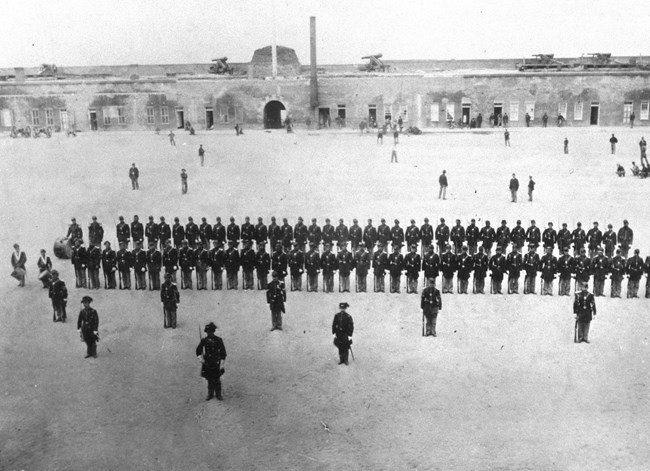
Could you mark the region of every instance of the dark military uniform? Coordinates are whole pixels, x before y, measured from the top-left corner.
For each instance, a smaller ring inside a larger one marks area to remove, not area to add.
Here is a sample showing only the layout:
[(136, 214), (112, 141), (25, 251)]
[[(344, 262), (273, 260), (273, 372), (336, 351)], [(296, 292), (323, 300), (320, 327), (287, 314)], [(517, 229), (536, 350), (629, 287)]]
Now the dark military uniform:
[(336, 257), (330, 250), (329, 244), (327, 245), (324, 252), (321, 256), (320, 264), (323, 274), (323, 290), (325, 293), (329, 293), (333, 292), (334, 280), (334, 273), (337, 269), (337, 261)]
[(300, 243), (296, 242), (293, 249), (288, 253), (288, 261), (291, 279), (291, 285), (290, 287), (291, 291), (302, 291), (302, 275), (304, 271), (305, 257), (303, 252), (300, 248)]
[(358, 250), (359, 246), (362, 242), (363, 238), (363, 232), (361, 228), (360, 228), (356, 219), (354, 219), (352, 225), (349, 230), (349, 237), (350, 239), (352, 252), (354, 253)]
[[(406, 272), (407, 280), (407, 293), (417, 293), (418, 280), (421, 269), (421, 258), (417, 251), (417, 243), (412, 242), (411, 246), (411, 251), (404, 258), (404, 268)], [(419, 237), (419, 229), (418, 231), (418, 239)]]
[(309, 236), (309, 231), (307, 227), (303, 222), (302, 218), (299, 218), (299, 222), (294, 226), (294, 240), (298, 243), (298, 247), (303, 254), (304, 254)]
[(621, 285), (625, 274), (625, 267), (626, 263), (625, 259), (621, 255), (621, 251), (622, 250), (618, 249), (615, 256), (611, 259), (610, 263), (611, 281), (611, 298), (620, 298), (622, 289)]
[(77, 289), (81, 287), (86, 288), (87, 286), (86, 274), (87, 258), (87, 253), (86, 248), (81, 245), (78, 245), (73, 248), (71, 259), (75, 271), (76, 285)]
[(457, 220), (456, 225), (451, 228), (450, 237), (453, 244), (453, 253), (456, 255), (460, 254), (463, 244), (465, 240), (465, 230), (461, 224), (459, 220)]
[(365, 249), (365, 244), (359, 246), (359, 249), (355, 255), (356, 292), (367, 292), (367, 277), (371, 264), (371, 260), (370, 255)]
[(502, 284), (503, 278), (507, 268), (506, 265), (506, 259), (501, 252), (500, 248), (497, 248), (497, 253), (489, 259), (489, 268), (491, 272), (491, 290), (492, 294), (502, 294)]
[(110, 244), (105, 243), (105, 248), (102, 253), (102, 267), (104, 275), (106, 289), (115, 289), (116, 287), (115, 270), (116, 272), (117, 259), (116, 252), (110, 248)]
[[(540, 267), (541, 277), (543, 281), (543, 285), (541, 295), (553, 295), (553, 281), (557, 272), (557, 259), (554, 255), (553, 257), (552, 253), (547, 253), (541, 257), (540, 262)], [(552, 250), (552, 247), (546, 247), (549, 248)]]
[(502, 253), (505, 253), (510, 242), (510, 229), (506, 226), (506, 221), (502, 221), (502, 225), (496, 229), (496, 241), (498, 246), (502, 248)]
[(598, 253), (599, 254), (592, 258), (591, 263), (592, 270), (594, 277), (594, 297), (604, 296), (604, 289), (605, 281), (609, 272), (609, 261), (602, 253), (602, 248), (600, 248)]
[(428, 218), (425, 218), (425, 222), (420, 228), (421, 250), (421, 254), (423, 257), (428, 249), (432, 242), (434, 237), (434, 232), (433, 228), (429, 223)]
[(404, 231), (399, 225), (399, 221), (395, 219), (395, 225), (391, 228), (390, 232), (391, 236), (391, 244), (392, 249), (398, 248), (400, 251), (404, 244), (405, 238)]
[(89, 289), (100, 289), (99, 273), (102, 257), (102, 253), (99, 247), (91, 245), (87, 252), (88, 269), (89, 281)]
[(270, 255), (266, 252), (265, 248), (265, 244), (260, 243), (256, 257), (256, 268), (258, 283), (258, 290), (264, 290), (268, 289), (268, 274), (270, 270), (271, 264), (271, 259)]
[(557, 239), (557, 232), (552, 228), (552, 224), (550, 222), (549, 225), (542, 234), (542, 244), (545, 251), (548, 247), (554, 250)]
[(400, 293), (401, 277), (402, 272), (404, 268), (404, 258), (400, 252), (399, 254), (400, 244), (393, 243), (394, 252), (388, 256), (389, 271), (390, 277), (390, 293)]
[(644, 267), (644, 268), (646, 275), (645, 298), (650, 298), (650, 256), (647, 256), (645, 260)]
[(130, 225), (131, 236), (135, 245), (136, 242), (143, 242), (144, 238), (144, 227), (142, 223), (138, 219), (135, 215), (134, 219)]
[(212, 290), (221, 290), (223, 278), (222, 275), (226, 260), (226, 255), (223, 249), (223, 243), (215, 241), (214, 244), (214, 248), (210, 252), (210, 264), (212, 272), (211, 283)]
[(78, 330), (80, 330), (83, 340), (87, 346), (87, 351), (86, 358), (91, 357), (97, 358), (97, 351), (96, 344), (99, 336), (97, 335), (99, 320), (97, 311), (89, 306), (82, 308), (79, 314), (77, 326)]
[(526, 240), (529, 246), (532, 245), (536, 251), (539, 246), (541, 241), (541, 233), (538, 227), (534, 225), (534, 221), (530, 221), (532, 225), (526, 230)]
[(479, 238), (482, 242), (482, 246), (487, 256), (490, 257), (493, 244), (496, 238), (496, 234), (494, 230), (490, 225), (490, 221), (486, 221), (486, 225), (480, 230), (479, 234)]
[(457, 276), (457, 292), (461, 294), (468, 294), (468, 281), (471, 275), (473, 264), (473, 259), (467, 253), (467, 247), (461, 247), (461, 254), (456, 256)]
[(577, 228), (573, 231), (571, 235), (574, 248), (574, 257), (577, 257), (584, 246), (586, 241), (586, 235), (584, 231), (581, 227), (581, 223), (578, 223)]
[(318, 292), (318, 274), (320, 271), (320, 255), (317, 249), (317, 242), (311, 240), (310, 245), (310, 250), (307, 254), (305, 260), (305, 267), (307, 274), (307, 292)]
[(573, 311), (576, 316), (578, 330), (577, 331), (577, 342), (584, 342), (589, 343), (588, 338), (590, 323), (596, 314), (596, 308), (594, 296), (586, 290), (578, 292), (575, 296)]
[(440, 259), (431, 245), (427, 249), (426, 253), (422, 259), (422, 270), (424, 274), (425, 286), (428, 279), (433, 279), (434, 287), (436, 279), (439, 275), (440, 265)]
[(181, 289), (193, 289), (192, 271), (193, 273), (196, 263), (194, 250), (188, 246), (188, 242), (184, 240), (183, 247), (179, 251), (179, 264), (181, 272)]
[(639, 283), (644, 270), (644, 266), (643, 261), (638, 254), (638, 249), (635, 250), (635, 255), (628, 259), (626, 265), (626, 272), (628, 275), (627, 298), (637, 298), (638, 296)]
[(347, 227), (344, 223), (343, 219), (340, 219), (339, 224), (335, 229), (335, 238), (337, 241), (337, 245), (338, 251), (342, 246), (347, 244), (349, 236), (349, 231)]
[(152, 243), (157, 244), (159, 237), (159, 231), (160, 233), (159, 225), (154, 222), (152, 217), (150, 217), (148, 222), (145, 227), (145, 236), (147, 239), (147, 246)]
[(385, 272), (388, 267), (388, 258), (387, 254), (383, 250), (383, 245), (380, 245), (379, 249), (373, 254), (373, 262), (374, 284), (374, 292), (385, 292)]
[(181, 248), (183, 239), (185, 241), (185, 230), (183, 226), (176, 219), (176, 221), (172, 228), (172, 234), (174, 246), (177, 249)]
[(405, 238), (407, 247), (411, 247), (413, 245), (417, 247), (420, 242), (421, 237), (420, 234), (420, 229), (415, 225), (415, 221), (411, 219), (411, 225), (406, 228), (405, 234)]
[(118, 244), (124, 243), (127, 247), (128, 246), (131, 235), (130, 229), (128, 225), (123, 221), (123, 217), (120, 216), (120, 222), (116, 226), (116, 233)]
[(570, 287), (571, 277), (574, 271), (574, 259), (570, 256), (568, 251), (569, 247), (564, 245), (563, 250), (563, 255), (558, 260), (557, 267), (557, 271), (559, 275), (559, 289), (558, 294), (561, 296), (570, 296)]
[(167, 240), (171, 240), (171, 227), (165, 221), (164, 217), (161, 216), (160, 221), (158, 225), (158, 235), (160, 243), (160, 250), (164, 250)]
[(212, 238), (212, 226), (208, 223), (206, 217), (202, 217), (202, 222), (199, 227), (199, 235), (202, 245), (208, 244), (208, 247)]
[(165, 248), (162, 255), (162, 262), (165, 269), (165, 274), (169, 274), (171, 277), (171, 279), (175, 284), (176, 280), (176, 272), (178, 269), (178, 250), (169, 243)]
[(473, 256), (474, 285), (473, 290), (474, 294), (484, 294), (484, 287), (485, 279), (489, 266), (489, 259), (487, 255), (482, 251), (484, 250), (481, 246), (478, 253)]
[(421, 308), (426, 321), (426, 329), (425, 336), (437, 336), (436, 329), (438, 311), (442, 309), (441, 295), (439, 290), (438, 290), (433, 286), (427, 286), (423, 291), (421, 297)]
[(255, 239), (256, 234), (255, 227), (250, 223), (250, 219), (246, 216), (244, 224), (242, 224), (240, 233), (242, 242), (244, 243), (251, 242)]
[(66, 311), (68, 292), (65, 284), (62, 280), (58, 279), (52, 281), (49, 287), (49, 297), (51, 301), (53, 309), (53, 322), (65, 322), (66, 318)]
[(189, 246), (193, 251), (196, 247), (200, 239), (200, 230), (198, 226), (193, 222), (193, 218), (188, 218), (188, 222), (185, 227), (185, 238), (187, 241)]
[(617, 234), (618, 242), (620, 246), (622, 253), (622, 258), (627, 258), (629, 249), (633, 242), (633, 230), (629, 226), (627, 220), (624, 220), (624, 225), (619, 230)]
[(240, 264), (242, 268), (243, 278), (243, 290), (250, 290), (254, 289), (254, 274), (256, 263), (256, 255), (252, 247), (252, 241), (247, 241), (244, 249), (241, 250), (240, 255)]
[(271, 218), (271, 223), (268, 227), (268, 236), (270, 244), (271, 250), (275, 250), (277, 244), (281, 239), (281, 233), (280, 226), (276, 222), (275, 216)]
[(391, 239), (391, 231), (388, 225), (386, 224), (384, 219), (382, 219), (380, 224), (377, 229), (377, 242), (381, 243), (383, 247), (387, 249), (388, 243)]
[(567, 228), (566, 222), (562, 224), (563, 228), (558, 231), (557, 236), (557, 243), (560, 254), (564, 254), (564, 248), (570, 248), (571, 243), (572, 241), (572, 237), (571, 233)]
[(506, 268), (508, 272), (508, 294), (518, 294), (518, 283), (520, 276), (521, 271), (523, 267), (523, 258), (521, 254), (516, 250), (516, 247), (513, 247), (513, 250), (507, 255), (506, 260)]
[(602, 242), (602, 232), (598, 228), (598, 224), (594, 222), (594, 227), (587, 232), (587, 239), (589, 251), (589, 257), (592, 258), (596, 255), (599, 248)]
[(166, 276), (166, 280), (161, 287), (161, 302), (163, 303), (164, 323), (164, 328), (176, 328), (177, 324), (177, 305), (180, 301), (180, 296), (176, 284), (174, 283)]
[(273, 280), (269, 283), (266, 295), (266, 299), (271, 311), (272, 317), (272, 330), (282, 330), (282, 313), (285, 313), (286, 292), (284, 283), (274, 276)]
[(308, 239), (310, 244), (314, 244), (317, 251), (322, 238), (322, 232), (321, 228), (317, 224), (317, 220), (312, 218), (312, 223), (308, 229)]
[(591, 275), (591, 261), (587, 258), (585, 254), (584, 249), (582, 249), (580, 257), (574, 259), (574, 270), (576, 281), (576, 292), (582, 289), (582, 286), (588, 287), (589, 280)]
[(435, 231), (435, 237), (436, 243), (438, 247), (439, 254), (442, 255), (445, 251), (447, 243), (448, 243), (450, 234), (448, 226), (447, 227), (443, 219), (441, 219), (441, 224), (438, 225)]
[(211, 266), (210, 255), (209, 250), (206, 248), (207, 244), (206, 242), (205, 246), (197, 248), (195, 252), (196, 268), (197, 290), (207, 290), (207, 273)]
[(201, 375), (208, 381), (208, 395), (206, 399), (209, 400), (216, 396), (217, 400), (222, 400), (222, 388), (220, 378), (222, 373), (221, 362), (225, 360), (227, 356), (225, 346), (222, 339), (214, 334), (214, 329), (210, 329), (211, 323), (205, 329), (207, 336), (201, 339), (200, 343), (196, 349), (197, 358), (202, 356), (202, 366)]
[(134, 270), (135, 282), (135, 290), (145, 290), (146, 288), (147, 259), (146, 252), (141, 249), (138, 245), (132, 253), (132, 257)]
[(521, 225), (521, 221), (518, 220), (516, 226), (512, 230), (510, 234), (510, 239), (512, 243), (516, 246), (520, 253), (525, 243), (526, 237), (526, 233), (525, 229)]
[(442, 294), (453, 293), (453, 280), (454, 274), (456, 270), (456, 258), (454, 254), (450, 251), (450, 246), (447, 246), (449, 250), (442, 254), (441, 259), (441, 269), (443, 277), (442, 286)]
[(523, 259), (524, 269), (526, 273), (524, 284), (524, 294), (536, 294), (535, 288), (537, 272), (539, 271), (540, 263), (540, 259), (538, 255), (532, 250), (524, 255)]
[(146, 252), (147, 266), (148, 272), (149, 274), (150, 290), (160, 290), (160, 274), (162, 266), (162, 254), (157, 249), (155, 245)]
[(258, 223), (255, 227), (255, 235), (256, 247), (259, 252), (261, 245), (266, 244), (268, 239), (268, 230), (267, 226), (263, 223), (263, 219), (258, 217)]
[(93, 219), (93, 222), (89, 225), (88, 230), (89, 240), (89, 244), (99, 247), (102, 243), (104, 234), (104, 230), (101, 224), (96, 221), (96, 219)]
[(230, 246), (226, 251), (226, 256), (225, 265), (227, 277), (227, 289), (238, 289), (238, 274), (240, 266), (240, 256), (239, 252), (235, 246), (235, 241), (229, 241)]
[(338, 348), (340, 361), (339, 364), (348, 364), (348, 356), (352, 340), (351, 338), (354, 330), (354, 326), (352, 317), (344, 311), (345, 307), (343, 307), (341, 311), (334, 316), (332, 327), (332, 334), (335, 336), (334, 341), (334, 345)]
[(613, 257), (616, 248), (617, 242), (617, 238), (616, 233), (612, 229), (610, 224), (607, 231), (603, 235), (602, 240), (604, 247), (605, 256), (609, 258)]
[(341, 249), (337, 255), (337, 265), (339, 273), (339, 292), (350, 292), (350, 274), (354, 266), (354, 258), (352, 253), (348, 251), (346, 245), (342, 245)]
[(287, 218), (283, 219), (283, 224), (280, 228), (281, 237), (281, 241), (283, 248), (286, 252), (290, 251), (293, 238), (293, 229), (288, 223)]
[(369, 220), (368, 224), (363, 230), (363, 241), (366, 248), (370, 256), (372, 252), (378, 239), (378, 235), (377, 230), (372, 224), (372, 220)]
[(226, 234), (226, 228), (221, 222), (220, 218), (218, 216), (217, 222), (213, 225), (211, 239), (218, 242), (220, 244), (225, 244), (227, 239)]

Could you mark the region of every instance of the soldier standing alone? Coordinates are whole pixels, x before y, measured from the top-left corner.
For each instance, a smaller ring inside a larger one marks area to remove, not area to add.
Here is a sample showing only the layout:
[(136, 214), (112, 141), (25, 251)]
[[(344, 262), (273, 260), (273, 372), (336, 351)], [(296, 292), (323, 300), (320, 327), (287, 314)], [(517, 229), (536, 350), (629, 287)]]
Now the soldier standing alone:
[(176, 284), (172, 282), (170, 273), (165, 273), (165, 281), (161, 288), (161, 302), (163, 303), (164, 323), (164, 328), (171, 328), (175, 329), (177, 325), (177, 305), (180, 300), (180, 296)]
[(267, 302), (270, 308), (272, 316), (272, 326), (271, 331), (278, 330), (282, 330), (282, 313), (285, 313), (286, 292), (284, 283), (279, 280), (278, 272), (274, 271), (272, 273), (272, 280), (270, 283), (266, 294)]
[(202, 364), (201, 375), (208, 381), (208, 394), (205, 400), (209, 400), (216, 396), (219, 401), (223, 400), (222, 394), (220, 377), (224, 372), (223, 365), (227, 355), (224, 343), (222, 339), (214, 334), (216, 330), (216, 326), (212, 321), (204, 327), (204, 331), (208, 335), (202, 339), (196, 349), (196, 354), (199, 360)]
[(52, 270), (52, 279), (49, 288), (49, 296), (51, 300), (53, 308), (53, 322), (65, 322), (66, 318), (66, 312), (65, 310), (67, 303), (68, 292), (65, 283), (59, 279), (59, 272), (56, 270)]
[(428, 278), (428, 286), (423, 291), (421, 297), (421, 308), (423, 312), (423, 315), (426, 319), (426, 332), (423, 333), (423, 336), (437, 336), (436, 329), (436, 325), (438, 312), (442, 309), (441, 295), (439, 290), (435, 286), (435, 278)]
[(348, 365), (348, 355), (352, 341), (351, 337), (352, 337), (354, 328), (353, 319), (345, 310), (349, 307), (348, 303), (343, 302), (339, 304), (340, 312), (335, 315), (332, 326), (332, 334), (335, 336), (334, 341), (334, 345), (338, 348), (340, 361), (339, 360), (339, 365), (343, 364)]
[(79, 314), (77, 327), (83, 340), (87, 346), (87, 352), (85, 358), (91, 357), (96, 358), (97, 356), (97, 351), (96, 344), (98, 340), (98, 328), (99, 320), (97, 311), (90, 307), (90, 303), (92, 302), (92, 298), (88, 296), (84, 296), (81, 301), (83, 308)]
[(575, 295), (574, 308), (573, 308), (577, 325), (577, 330), (575, 342), (579, 343), (581, 342), (590, 343), (588, 338), (590, 323), (596, 315), (596, 307), (594, 298), (592, 294), (588, 292), (586, 284), (582, 285), (581, 292)]

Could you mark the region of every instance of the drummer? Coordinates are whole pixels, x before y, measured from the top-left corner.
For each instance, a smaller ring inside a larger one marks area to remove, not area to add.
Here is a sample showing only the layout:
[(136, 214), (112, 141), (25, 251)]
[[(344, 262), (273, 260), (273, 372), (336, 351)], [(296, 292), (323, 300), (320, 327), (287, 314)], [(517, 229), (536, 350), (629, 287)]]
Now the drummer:
[(52, 263), (50, 257), (46, 255), (46, 250), (41, 248), (40, 254), (41, 254), (37, 262), (37, 264), (39, 271), (38, 279), (42, 282), (44, 288), (48, 288), (50, 284), (51, 277)]
[(11, 276), (15, 278), (19, 281), (19, 287), (25, 287), (25, 281), (26, 271), (25, 266), (27, 259), (25, 253), (20, 250), (20, 246), (16, 243), (13, 247), (14, 247), (14, 251), (12, 254), (11, 261), (13, 269)]

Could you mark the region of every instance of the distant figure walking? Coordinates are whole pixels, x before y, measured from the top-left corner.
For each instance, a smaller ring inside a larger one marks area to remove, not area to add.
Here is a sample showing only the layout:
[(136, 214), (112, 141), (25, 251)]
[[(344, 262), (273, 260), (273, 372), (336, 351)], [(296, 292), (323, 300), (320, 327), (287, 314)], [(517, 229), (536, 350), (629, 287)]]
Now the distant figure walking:
[(384, 131), (383, 127), (378, 127), (377, 138), (377, 143), (379, 144), (383, 144), (383, 137)]
[(505, 146), (510, 146), (510, 134), (508, 130), (506, 129), (504, 133), (505, 142)]
[(391, 163), (396, 162), (394, 163), (398, 163), (397, 154), (396, 149), (394, 148), (391, 153)]
[(138, 177), (139, 179), (139, 171), (134, 162), (129, 170), (129, 178), (131, 179), (132, 185), (132, 189), (135, 190), (139, 190)]
[(198, 150), (198, 154), (200, 158), (201, 165), (203, 168), (204, 164), (204, 159), (205, 151), (203, 148), (202, 144), (201, 144)]
[(174, 140), (175, 135), (173, 131), (174, 130), (170, 130), (169, 134), (168, 134), (170, 142), (170, 143), (172, 146), (176, 146), (175, 139)]
[(611, 146), (611, 154), (615, 154), (616, 149), (616, 145), (618, 141), (614, 134), (612, 132), (612, 135), (609, 141)]
[(634, 126), (635, 114), (632, 110), (632, 112), (629, 117), (630, 123), (630, 127), (633, 128)]
[(565, 137), (564, 144), (564, 154), (568, 154), (569, 152), (569, 143), (568, 138)]
[(511, 194), (511, 202), (517, 202), (517, 193), (519, 186), (519, 182), (514, 173), (513, 172), (510, 182), (509, 187)]
[(529, 176), (528, 191), (529, 201), (532, 202), (533, 200), (533, 192), (535, 187), (535, 183), (532, 176)]
[(181, 176), (182, 194), (186, 194), (188, 190), (188, 186), (187, 179), (188, 181), (188, 176), (185, 169), (181, 169)]
[(446, 198), (446, 191), (448, 184), (448, 182), (446, 174), (446, 170), (443, 170), (442, 173), (439, 178), (440, 189), (439, 192), (439, 199), (441, 199), (441, 197), (444, 201)]

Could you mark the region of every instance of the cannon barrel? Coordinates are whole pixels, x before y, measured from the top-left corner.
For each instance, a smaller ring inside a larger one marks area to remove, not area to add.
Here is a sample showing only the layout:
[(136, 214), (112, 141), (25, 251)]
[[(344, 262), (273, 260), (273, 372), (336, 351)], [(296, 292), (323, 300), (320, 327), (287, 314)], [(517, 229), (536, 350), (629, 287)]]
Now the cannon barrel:
[(229, 59), (226, 57), (222, 57), (217, 59), (212, 59), (213, 62), (223, 61), (227, 61)]
[(361, 58), (364, 59), (368, 59), (377, 58), (377, 59), (382, 57), (383, 56), (380, 52), (379, 54), (365, 56)]

